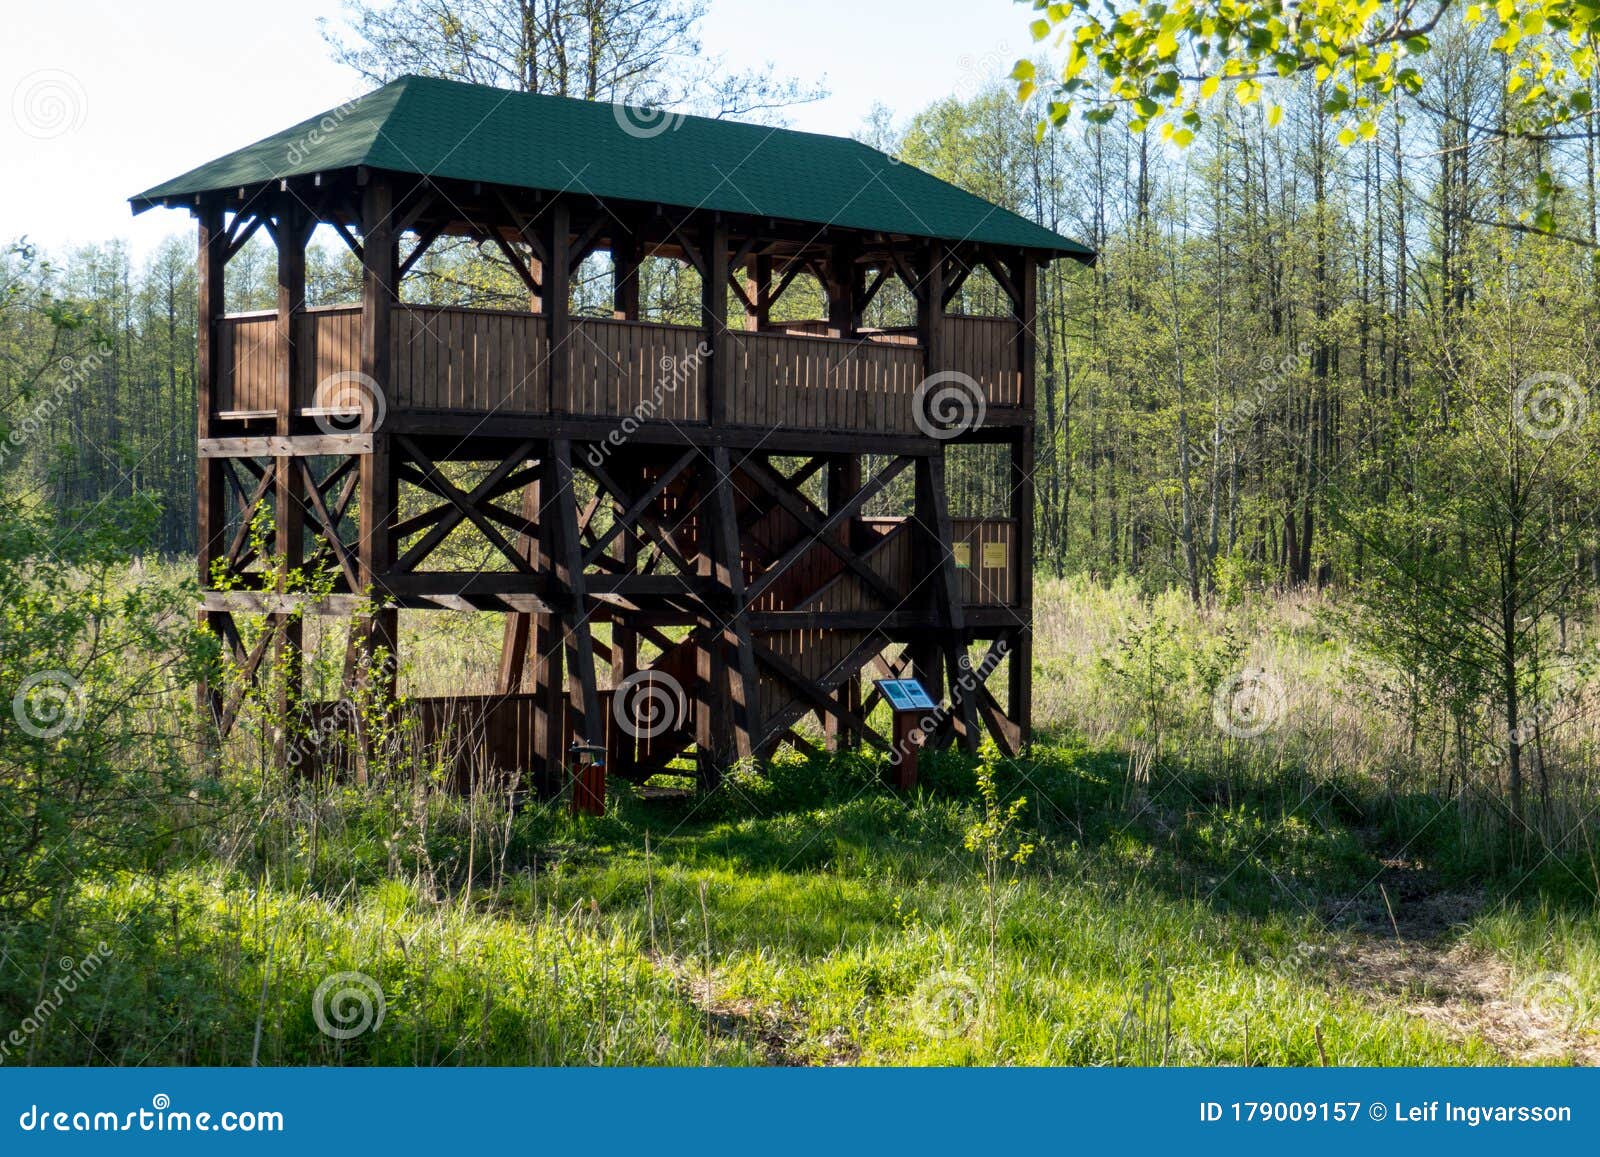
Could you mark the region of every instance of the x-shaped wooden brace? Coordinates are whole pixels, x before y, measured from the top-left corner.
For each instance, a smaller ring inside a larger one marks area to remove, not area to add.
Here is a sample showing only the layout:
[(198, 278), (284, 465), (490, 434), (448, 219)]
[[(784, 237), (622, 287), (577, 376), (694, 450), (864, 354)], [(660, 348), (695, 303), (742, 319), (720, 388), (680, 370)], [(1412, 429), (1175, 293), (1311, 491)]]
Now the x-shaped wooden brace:
[(494, 522), (501, 522), (519, 533), (528, 533), (530, 529), (524, 520), (493, 505), (489, 498), (532, 453), (537, 443), (528, 439), (489, 473), (469, 494), (453, 484), (410, 438), (402, 435), (395, 440), (411, 460), (397, 464), (397, 473), (411, 483), (434, 494), (449, 503), (431, 529), (396, 562), (394, 570), (398, 574), (410, 571), (436, 549), (463, 519), (471, 521), (489, 543), (521, 573), (532, 574), (536, 571), (520, 551), (500, 533)]

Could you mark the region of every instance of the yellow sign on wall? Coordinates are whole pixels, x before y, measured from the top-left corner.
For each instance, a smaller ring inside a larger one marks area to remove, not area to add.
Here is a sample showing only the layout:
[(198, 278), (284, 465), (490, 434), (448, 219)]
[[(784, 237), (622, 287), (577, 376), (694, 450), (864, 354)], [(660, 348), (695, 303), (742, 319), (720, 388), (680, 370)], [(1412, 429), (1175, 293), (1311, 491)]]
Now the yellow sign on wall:
[(952, 554), (955, 566), (959, 568), (971, 568), (971, 547), (969, 543), (957, 543), (952, 546)]
[(1006, 544), (1002, 542), (990, 542), (984, 544), (983, 555), (983, 566), (987, 569), (1004, 569), (1008, 562), (1008, 552)]

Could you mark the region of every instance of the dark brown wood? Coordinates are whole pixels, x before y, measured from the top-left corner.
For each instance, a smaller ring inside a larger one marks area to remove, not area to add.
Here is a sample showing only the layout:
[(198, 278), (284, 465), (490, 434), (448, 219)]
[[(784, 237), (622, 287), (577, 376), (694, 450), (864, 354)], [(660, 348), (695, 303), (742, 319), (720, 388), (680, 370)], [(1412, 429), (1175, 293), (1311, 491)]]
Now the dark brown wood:
[(575, 742), (602, 745), (605, 739), (604, 717), (600, 705), (594, 653), (589, 624), (588, 601), (577, 512), (576, 493), (571, 443), (557, 439), (551, 446), (556, 491), (546, 501), (546, 508), (554, 512), (556, 531), (556, 573), (569, 605), (562, 611), (566, 634), (566, 657), (577, 681), (571, 692), (572, 732)]
[(746, 595), (734, 490), (734, 473), (730, 455), (726, 446), (713, 449), (713, 505), (711, 516), (716, 554), (715, 575), (718, 585), (726, 589), (726, 600), (720, 610), (729, 617), (722, 633), (724, 647), (733, 650), (732, 662), (726, 662), (733, 708), (734, 746), (738, 758), (745, 759), (755, 754), (755, 740), (761, 733), (760, 690), (751, 630), (743, 611)]
[(705, 376), (707, 395), (706, 412), (713, 427), (727, 424), (734, 375), (733, 350), (728, 330), (727, 301), (729, 282), (728, 252), (729, 232), (725, 221), (717, 216), (707, 228), (704, 241), (702, 284), (702, 324), (707, 333), (706, 339), (711, 351), (709, 371)]
[[(276, 343), (279, 349), (274, 406), (274, 433), (283, 440), (293, 433), (294, 399), (301, 394), (303, 365), (295, 344), (296, 320), (305, 307), (306, 285), (306, 247), (312, 222), (300, 203), (292, 197), (284, 197), (271, 231), (277, 245), (277, 280)], [(304, 526), (300, 464), (292, 454), (274, 457), (274, 541), (278, 590), (286, 592), (304, 563)], [(302, 685), (303, 622), (293, 613), (273, 617), (272, 626), (276, 640), (274, 668), (277, 725), (273, 743), (279, 760), (283, 758), (291, 738), (286, 731), (299, 711)]]
[[(224, 311), (224, 274), (227, 242), (222, 209), (216, 202), (207, 200), (199, 208), (197, 275), (199, 291), (196, 356), (198, 435), (203, 439), (210, 436), (218, 391), (220, 362), (217, 349), (217, 323)], [(214, 568), (223, 557), (226, 533), (225, 465), (221, 460), (200, 458), (197, 471), (197, 572), (201, 589), (212, 586)], [(217, 733), (222, 711), (221, 689), (203, 682), (198, 689), (200, 717), (213, 722), (202, 742), (203, 758), (210, 765), (219, 757), (209, 738)], [(218, 627), (209, 612), (200, 611), (199, 624), (204, 629)]]
[[(241, 663), (250, 660), (232, 616), (264, 615), (280, 656), (294, 647), (299, 615), (364, 615), (350, 657), (398, 649), (398, 610), (477, 610), (506, 614), (498, 690), (521, 705), (498, 713), (469, 695), (456, 700), (488, 753), (512, 752), (545, 796), (563, 784), (571, 739), (607, 745), (612, 772), (640, 779), (676, 759), (696, 759), (709, 786), (733, 760), (811, 745), (795, 728), (814, 715), (832, 748), (888, 742), (868, 725), (879, 698), (865, 683), (869, 671), (914, 674), (951, 707), (928, 738), (936, 746), (992, 734), (1008, 754), (1024, 743), (1030, 724), (1033, 380), (1036, 255), (961, 242), (891, 237), (706, 211), (677, 216), (583, 198), (394, 176), (377, 170), (295, 185), (296, 203), (275, 185), (246, 192), (272, 216), (201, 205), (201, 566), (225, 566), (230, 590), (205, 590), (202, 611)], [(951, 519), (942, 441), (917, 428), (910, 401), (921, 379), (948, 369), (970, 375), (986, 395), (986, 424), (959, 437), (1007, 447), (1013, 487), (1009, 519)], [(395, 287), (438, 237), (459, 236), (497, 245), (530, 294), (530, 311), (401, 306)], [(599, 663), (613, 687), (644, 670), (678, 682), (694, 717), (663, 737), (632, 742), (614, 722)], [(280, 243), (280, 302), (274, 311), (222, 318), (221, 265), (263, 221)], [(362, 260), (361, 306), (305, 308), (302, 230), (333, 222)], [(700, 272), (703, 293), (698, 327), (641, 323), (638, 266), (646, 252), (686, 261)], [(313, 386), (355, 371), (377, 383), (388, 412), (377, 428), (329, 432)], [(610, 317), (570, 316), (572, 270), (592, 249), (611, 251)], [(1011, 319), (946, 315), (968, 272), (987, 266), (1014, 304)], [(894, 276), (911, 285), (919, 303), (916, 328), (863, 329), (862, 311)], [(826, 318), (773, 324), (771, 307), (804, 271), (823, 278)], [(225, 551), (230, 486), (245, 519), (270, 501), (276, 529), (271, 560), (257, 558), (247, 526)], [(867, 503), (915, 465), (915, 519), (864, 517)], [(314, 598), (285, 589), (283, 566), (335, 567), (334, 593)], [(460, 535), (491, 558), (485, 571), (448, 563), (442, 545)], [(1011, 666), (1003, 705), (983, 682), (1000, 661)], [(1001, 548), (1006, 559), (956, 570), (952, 548), (960, 543), (977, 563)], [(967, 655), (985, 641), (990, 649), (975, 669)], [(402, 264), (397, 237), (415, 236)], [(865, 456), (885, 465), (864, 479)], [(230, 710), (205, 693), (218, 720)], [(609, 645), (589, 627), (609, 624)], [(392, 691), (393, 664), (378, 672)]]
[[(1016, 521), (1017, 533), (1013, 565), (1017, 575), (1016, 602), (1020, 622), (1008, 653), (1009, 668), (1008, 689), (1010, 719), (1018, 728), (1018, 747), (1032, 740), (1033, 614), (1035, 518), (1035, 428), (1030, 424), (1015, 433), (1010, 466), (1011, 517)], [(1023, 409), (1031, 416), (1035, 401), (1038, 264), (1030, 253), (1021, 256), (1018, 277), (1018, 354)]]
[(570, 210), (565, 201), (558, 200), (547, 208), (540, 234), (546, 255), (540, 298), (549, 329), (549, 360), (547, 371), (549, 386), (549, 412), (557, 415), (575, 412), (570, 394), (571, 368), (570, 267), (569, 256), (570, 234)]
[(639, 321), (640, 296), (640, 250), (636, 237), (630, 232), (618, 226), (612, 237), (611, 251), (613, 267), (613, 312), (615, 319)]
[[(398, 612), (383, 604), (393, 559), (392, 527), (398, 506), (397, 481), (392, 469), (390, 435), (381, 429), (363, 429), (372, 435), (372, 450), (361, 457), (360, 474), (358, 571), (364, 591), (378, 602), (361, 631), (368, 689), (384, 704), (395, 697), (398, 659)], [(386, 394), (390, 380), (390, 351), (393, 308), (398, 280), (395, 241), (393, 233), (393, 189), (387, 176), (375, 173), (364, 189), (362, 203), (362, 278), (361, 371), (368, 387)]]

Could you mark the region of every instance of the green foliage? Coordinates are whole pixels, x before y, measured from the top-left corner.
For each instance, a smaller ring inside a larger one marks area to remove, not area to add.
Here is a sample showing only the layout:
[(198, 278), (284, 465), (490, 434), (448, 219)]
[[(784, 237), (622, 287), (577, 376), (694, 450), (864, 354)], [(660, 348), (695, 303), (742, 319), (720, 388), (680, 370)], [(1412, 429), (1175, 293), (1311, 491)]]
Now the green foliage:
[[(1340, 123), (1339, 142), (1348, 145), (1377, 135), (1377, 113), (1397, 95), (1418, 95), (1425, 81), (1417, 64), (1431, 52), (1436, 28), (1450, 6), (1327, 0), (1313, 4), (1196, 0), (1128, 6), (1100, 0), (1035, 0), (1034, 39), (1064, 50), (1065, 59), (1057, 78), (1042, 78), (1033, 62), (1020, 61), (1013, 73), (1025, 100), (1043, 83), (1052, 98), (1048, 119), (1060, 125), (1078, 109), (1092, 123), (1104, 123), (1128, 109), (1134, 131), (1158, 125), (1164, 138), (1182, 147), (1192, 142), (1202, 123), (1200, 108), (1226, 90), (1242, 106), (1271, 98), (1270, 79), (1312, 75), (1322, 94), (1323, 109)], [(1595, 73), (1594, 35), (1600, 10), (1569, 0), (1505, 0), (1497, 4), (1472, 4), (1465, 9), (1464, 22), (1493, 29), (1492, 49), (1506, 58), (1504, 85), (1517, 127), (1542, 128), (1587, 115), (1592, 101), (1588, 83)], [(1267, 121), (1275, 125), (1283, 109), (1269, 103)]]

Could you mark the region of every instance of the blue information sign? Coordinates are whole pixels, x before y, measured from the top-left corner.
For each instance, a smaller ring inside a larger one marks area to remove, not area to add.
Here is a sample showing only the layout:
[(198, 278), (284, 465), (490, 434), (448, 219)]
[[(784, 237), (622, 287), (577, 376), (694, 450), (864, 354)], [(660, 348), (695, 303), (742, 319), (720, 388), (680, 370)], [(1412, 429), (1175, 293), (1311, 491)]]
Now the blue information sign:
[(876, 680), (876, 686), (888, 701), (893, 711), (930, 711), (935, 709), (935, 705), (928, 693), (916, 678)]

